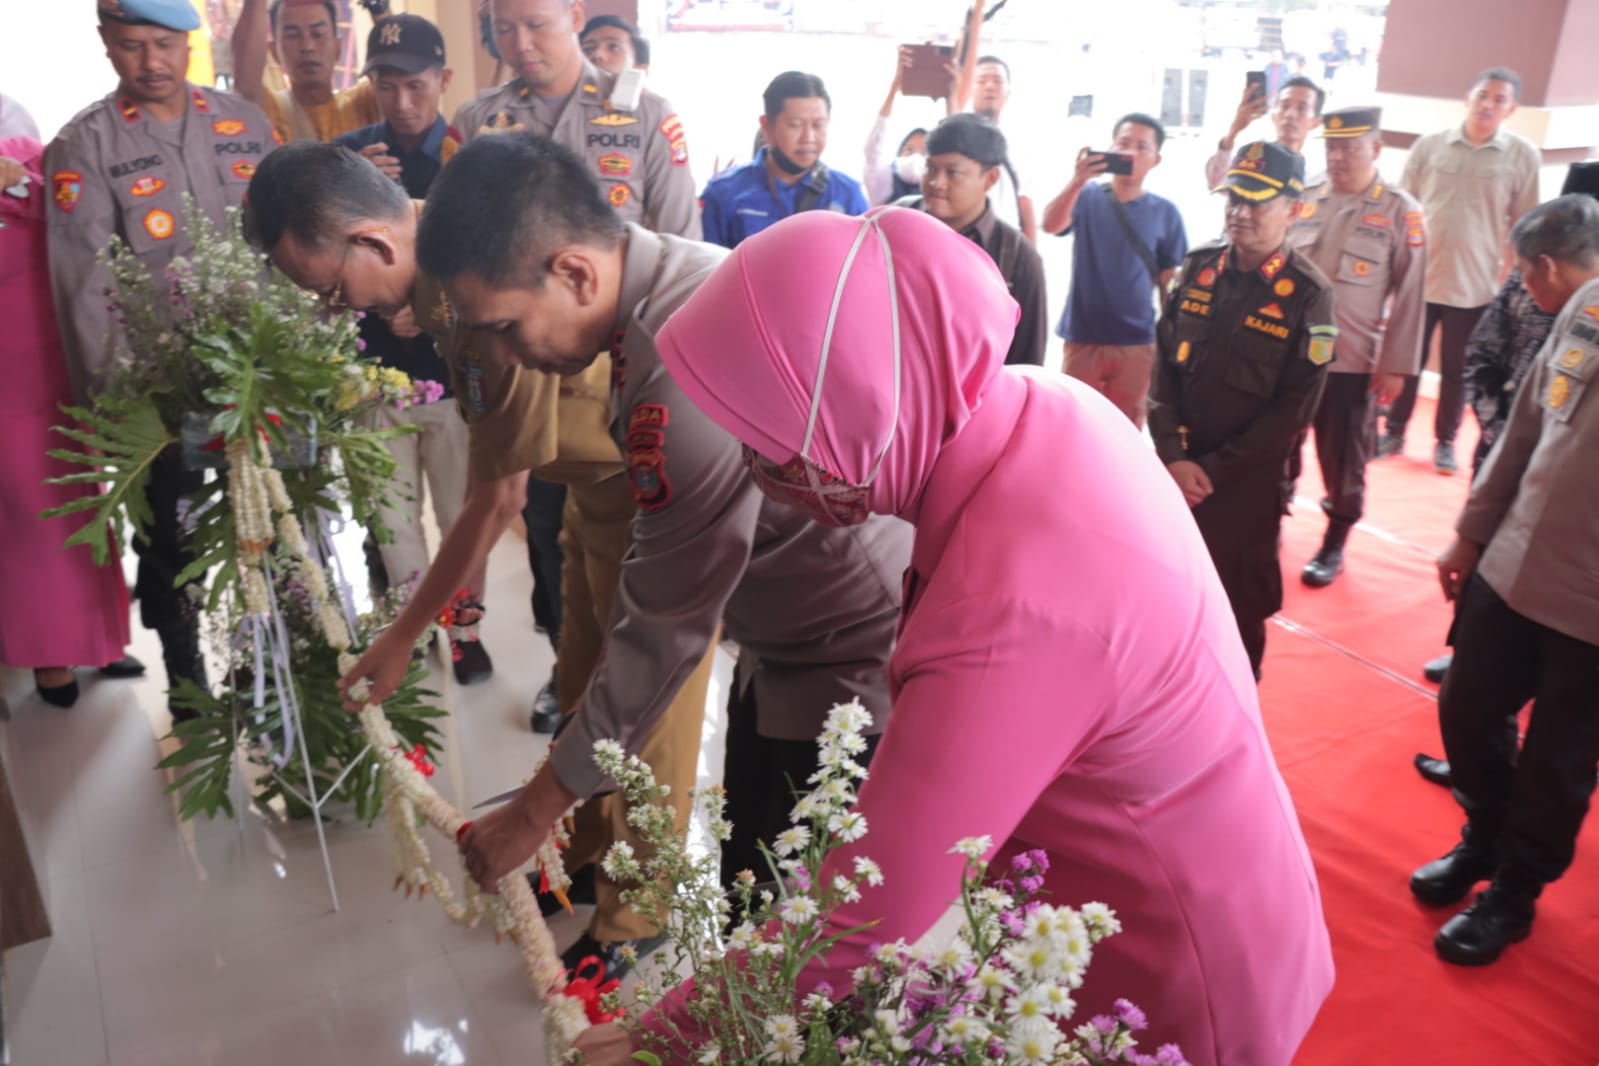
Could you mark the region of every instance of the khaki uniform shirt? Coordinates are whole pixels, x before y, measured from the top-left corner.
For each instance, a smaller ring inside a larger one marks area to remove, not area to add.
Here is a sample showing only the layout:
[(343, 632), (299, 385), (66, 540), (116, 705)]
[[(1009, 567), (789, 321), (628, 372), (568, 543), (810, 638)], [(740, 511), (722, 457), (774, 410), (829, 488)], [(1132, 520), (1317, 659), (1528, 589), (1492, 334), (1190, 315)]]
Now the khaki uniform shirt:
[(621, 456), (609, 433), (609, 356), (601, 356), (584, 374), (567, 377), (516, 367), (505, 368), (480, 359), (473, 349), (471, 331), (460, 329), (440, 285), (420, 273), (413, 291), (412, 309), (418, 325), (432, 336), (449, 369), (454, 400), (469, 430), (468, 469), (473, 480), (483, 484), (526, 472), (547, 480), (578, 484), (596, 481), (622, 473)]
[(1385, 183), (1380, 176), (1362, 194), (1338, 195), (1326, 182), (1307, 189), (1300, 218), (1289, 229), (1288, 242), (1308, 257), (1334, 285), (1338, 334), (1331, 372), (1369, 374), (1380, 372), (1415, 376), (1420, 372), (1425, 311), (1426, 237), (1421, 206), (1409, 193)]
[(639, 223), (655, 231), (699, 240), (702, 236), (697, 193), (690, 170), (683, 125), (669, 103), (658, 94), (645, 89), (635, 111), (618, 110), (608, 102), (616, 77), (586, 62), (575, 93), (552, 124), (544, 117), (540, 100), (517, 79), (485, 91), (459, 109), (452, 123), (468, 143), (480, 134), (523, 130), (548, 136), (572, 149), (582, 158), (623, 221)]
[(1422, 202), (1427, 222), (1428, 251), (1427, 302), (1472, 309), (1489, 305), (1497, 289), (1505, 242), (1514, 223), (1539, 202), (1538, 179), (1541, 155), (1531, 142), (1502, 128), (1492, 141), (1474, 149), (1467, 141), (1462, 127), (1421, 137), (1413, 146), (1400, 184)]
[(149, 269), (164, 307), (166, 266), (193, 249), (183, 228), (183, 195), (192, 195), (200, 209), (217, 224), (223, 223), (225, 209), (241, 203), (257, 164), (276, 145), (272, 129), (260, 108), (230, 93), (191, 85), (184, 117), (170, 125), (156, 121), (118, 90), (84, 109), (64, 127), (46, 151), (44, 167), (54, 203), (48, 213), (49, 260), (54, 297), (74, 395), (81, 403), (90, 391), (102, 386), (117, 344), (105, 293), (111, 276), (97, 260), (113, 235), (120, 237)]
[(1511, 608), (1531, 620), (1586, 643), (1599, 646), (1599, 492), (1595, 491), (1595, 456), (1599, 456), (1599, 283), (1596, 279), (1577, 291), (1556, 319), (1549, 338), (1520, 387), (1507, 427), (1476, 479), (1456, 527), (1463, 539), (1485, 546), (1478, 573)]
[(831, 705), (858, 697), (874, 716), (875, 731), (887, 725), (889, 706), (887, 671), (900, 609), (902, 576), (910, 561), (911, 528), (897, 519), (877, 517), (844, 530), (824, 527), (761, 494), (744, 466), (738, 441), (697, 409), (666, 373), (655, 347), (654, 335), (727, 253), (719, 247), (654, 234), (629, 225), (618, 329), (622, 332), (612, 426), (626, 457), (638, 510), (629, 535), (603, 659), (551, 759), (562, 783), (582, 797), (606, 785), (591, 756), (594, 740), (613, 737), (635, 752), (724, 623), (741, 648), (740, 676), (755, 687), (761, 734), (778, 739), (815, 740)]
[(262, 109), (282, 141), (312, 141), (329, 142), (339, 135), (383, 121), (371, 82), (363, 77), (356, 85), (334, 91), (332, 99), (325, 104), (307, 107), (294, 100), (290, 89), (266, 90), (262, 98)]

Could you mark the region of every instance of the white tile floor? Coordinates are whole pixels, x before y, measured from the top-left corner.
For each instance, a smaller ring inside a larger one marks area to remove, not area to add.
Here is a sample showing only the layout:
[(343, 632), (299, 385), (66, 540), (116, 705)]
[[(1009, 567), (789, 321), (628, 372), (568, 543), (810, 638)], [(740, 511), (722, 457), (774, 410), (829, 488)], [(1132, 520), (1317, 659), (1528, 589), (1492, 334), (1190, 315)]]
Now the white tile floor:
[[(313, 827), (248, 813), (241, 821), (178, 822), (166, 772), (153, 771), (168, 726), (158, 644), (149, 632), (137, 631), (133, 651), (152, 667), (150, 677), (134, 682), (99, 681), (80, 671), (83, 695), (72, 710), (58, 711), (32, 696), (31, 673), (7, 670), (1, 680), (11, 716), (0, 724), (0, 746), (48, 906), (55, 936), (8, 952), (4, 960), (5, 1029), (14, 1066), (157, 1066), (426, 1063), (441, 1066), (537, 1066), (543, 1059), (539, 1022), (514, 947), (450, 925), (432, 899), (419, 902), (392, 891), (393, 874), (383, 830), (345, 820), (328, 826), (328, 843), (342, 908), (332, 911)], [(451, 686), (453, 717), (437, 784), (458, 806), (492, 796), (524, 779), (546, 743), (528, 732), (527, 709), (552, 665), (548, 643), (531, 629), (524, 545), (509, 535), (490, 557), (490, 608), (483, 637), (497, 664), (493, 681), (468, 689)], [(723, 654), (711, 692), (702, 770), (720, 763), (722, 695), (732, 661)], [(587, 919), (584, 910), (551, 923), (558, 943), (568, 943)]]

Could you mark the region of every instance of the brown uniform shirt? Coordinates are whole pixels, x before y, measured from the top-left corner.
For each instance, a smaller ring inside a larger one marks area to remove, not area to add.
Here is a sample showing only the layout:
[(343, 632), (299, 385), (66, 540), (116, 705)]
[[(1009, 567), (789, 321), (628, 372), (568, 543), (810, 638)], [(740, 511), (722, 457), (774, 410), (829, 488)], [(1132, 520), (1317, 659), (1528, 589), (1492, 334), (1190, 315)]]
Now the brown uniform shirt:
[(1519, 388), (1508, 424), (1474, 483), (1456, 527), (1462, 538), (1485, 546), (1477, 571), (1513, 610), (1534, 621), (1588, 644), (1599, 645), (1599, 493), (1594, 490), (1594, 457), (1599, 454), (1599, 280), (1578, 289), (1557, 317), (1547, 342)]
[(635, 110), (622, 111), (609, 103), (616, 76), (598, 69), (586, 60), (575, 92), (552, 123), (541, 100), (517, 79), (485, 91), (459, 109), (452, 123), (467, 142), (482, 134), (523, 130), (545, 135), (569, 147), (582, 158), (623, 221), (639, 223), (655, 231), (699, 240), (702, 234), (697, 194), (688, 163), (688, 152), (682, 122), (664, 97), (645, 89)]
[(221, 225), (226, 209), (241, 203), (257, 164), (276, 144), (272, 129), (260, 108), (231, 93), (190, 85), (184, 116), (172, 124), (157, 121), (119, 90), (79, 112), (48, 146), (43, 166), (54, 202), (47, 215), (51, 282), (74, 395), (80, 401), (102, 384), (119, 344), (105, 295), (111, 277), (97, 259), (114, 235), (122, 239), (149, 270), (164, 301), (166, 266), (193, 248), (183, 228), (183, 197), (188, 194), (212, 221)]
[(901, 601), (901, 577), (910, 560), (911, 528), (897, 519), (877, 517), (850, 529), (829, 529), (762, 495), (747, 473), (737, 440), (697, 409), (664, 371), (654, 342), (656, 333), (727, 253), (719, 247), (654, 234), (630, 225), (617, 330), (622, 334), (611, 428), (625, 454), (638, 511), (631, 526), (604, 657), (551, 760), (562, 782), (581, 797), (591, 795), (606, 783), (591, 759), (594, 740), (613, 737), (635, 752), (724, 623), (741, 648), (740, 679), (755, 686), (761, 734), (779, 739), (814, 740), (832, 704), (858, 697), (874, 716), (874, 731), (886, 727), (889, 709), (887, 672)]
[(1337, 195), (1326, 182), (1306, 189), (1301, 216), (1289, 229), (1288, 242), (1312, 261), (1335, 286), (1338, 335), (1330, 372), (1369, 374), (1379, 372), (1414, 376), (1420, 372), (1425, 315), (1426, 237), (1421, 205), (1409, 194), (1378, 177), (1369, 188), (1355, 195)]

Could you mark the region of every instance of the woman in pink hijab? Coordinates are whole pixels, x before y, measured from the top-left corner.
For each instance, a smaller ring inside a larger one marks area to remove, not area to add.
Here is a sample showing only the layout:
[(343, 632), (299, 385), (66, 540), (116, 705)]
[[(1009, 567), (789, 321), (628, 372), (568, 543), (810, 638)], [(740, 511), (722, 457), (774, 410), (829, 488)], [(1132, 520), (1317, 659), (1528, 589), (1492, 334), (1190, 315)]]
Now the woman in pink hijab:
[(17, 137), (0, 139), (0, 329), (0, 358), (7, 387), (0, 391), (0, 609), (0, 662), (33, 669), (41, 698), (59, 707), (71, 706), (79, 690), (69, 666), (118, 664), (121, 677), (141, 668), (135, 659), (121, 660), (129, 635), (127, 591), (119, 568), (95, 566), (88, 546), (63, 549), (64, 540), (84, 521), (80, 516), (40, 520), (41, 511), (70, 502), (86, 491), (79, 487), (46, 485), (44, 479), (72, 473), (78, 468), (46, 456), (46, 450), (68, 444), (49, 430), (64, 420), (58, 406), (72, 399), (51, 296), (46, 257), (45, 212), (51, 193), (41, 171), (43, 148), (36, 139)]
[(855, 847), (880, 863), (887, 882), (833, 917), (839, 931), (876, 919), (873, 929), (847, 937), (805, 977), (846, 991), (871, 942), (916, 941), (957, 896), (963, 858), (948, 853), (956, 839), (985, 834), (1002, 843), (990, 860), (1008, 870), (1012, 854), (1041, 847), (1052, 860), (1046, 886), (1060, 903), (1107, 902), (1126, 929), (1097, 947), (1077, 1017), (1109, 1012), (1114, 997), (1129, 997), (1149, 1014), (1149, 1044), (1176, 1041), (1194, 1066), (1286, 1066), (1334, 982), (1331, 954), (1313, 866), (1262, 727), (1253, 677), (1223, 590), (1183, 499), (1145, 441), (1109, 402), (1070, 378), (1001, 367), (1019, 311), (991, 261), (971, 242), (921, 212), (887, 208), (857, 219), (820, 211), (799, 215), (741, 244), (657, 336), (664, 365), (692, 400), (743, 443), (755, 480), (771, 494), (833, 524), (861, 522), (868, 513), (898, 515), (917, 527), (899, 643), (890, 667), (895, 713), (859, 798), (871, 834)]

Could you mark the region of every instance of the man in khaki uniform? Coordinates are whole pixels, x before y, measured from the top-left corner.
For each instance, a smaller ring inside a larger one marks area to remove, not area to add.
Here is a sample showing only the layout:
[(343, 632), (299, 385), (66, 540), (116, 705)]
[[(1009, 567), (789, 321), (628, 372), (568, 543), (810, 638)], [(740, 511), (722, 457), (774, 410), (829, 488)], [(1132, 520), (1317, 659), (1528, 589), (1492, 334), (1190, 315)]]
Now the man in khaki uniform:
[[(260, 106), (285, 142), (303, 140), (330, 141), (340, 135), (383, 120), (371, 81), (364, 77), (347, 89), (334, 89), (333, 79), (341, 48), (336, 5), (328, 0), (244, 0), (231, 41), (235, 91)], [(271, 89), (263, 82), (268, 52), (280, 66), (290, 85), (285, 89)]]
[[(1489, 888), (1439, 929), (1433, 944), (1441, 959), (1460, 965), (1486, 965), (1530, 934), (1539, 895), (1569, 868), (1590, 803), (1599, 753), (1599, 574), (1599, 493), (1594, 492), (1593, 457), (1599, 450), (1599, 206), (1588, 196), (1573, 193), (1532, 209), (1516, 224), (1510, 238), (1523, 282), (1542, 312), (1558, 314), (1545, 345), (1517, 389), (1508, 425), (1479, 473), (1456, 525), (1457, 538), (1436, 561), (1444, 596), (1458, 605), (1452, 639), (1456, 652), (1439, 692), (1439, 721), (1451, 769), (1453, 789), (1467, 819), (1459, 843), (1444, 856), (1415, 870), (1410, 890), (1422, 902), (1440, 907), (1463, 900), (1478, 882), (1491, 879)], [(1518, 714), (1530, 699), (1533, 709), (1518, 753)]]
[[(586, 373), (568, 377), (483, 362), (473, 354), (474, 338), (458, 324), (440, 288), (416, 270), (415, 241), (420, 204), (408, 199), (401, 188), (347, 149), (306, 142), (289, 146), (263, 166), (252, 184), (246, 232), (290, 279), (313, 292), (338, 293), (341, 303), (385, 317), (408, 313), (434, 338), (451, 368), (456, 402), (469, 428), (467, 487), (462, 509), (402, 614), (373, 644), (350, 677), (371, 677), (374, 698), (383, 699), (403, 680), (413, 643), (474, 572), (521, 508), (530, 472), (574, 486), (572, 505), (586, 508), (575, 523), (592, 546), (571, 578), (578, 590), (569, 602), (587, 604), (593, 646), (562, 644), (561, 668), (572, 693), (582, 694), (599, 653), (603, 624), (609, 617), (633, 501), (609, 424), (610, 360), (602, 357)], [(706, 640), (698, 663), (639, 753), (663, 781), (674, 784), (673, 797), (684, 820), (695, 771), (713, 651)], [(585, 805), (568, 859), (574, 870), (599, 858), (615, 839), (638, 844), (621, 803), (607, 799)], [(620, 887), (598, 875), (591, 935), (604, 944), (635, 941), (656, 933), (619, 900)], [(357, 216), (341, 215), (338, 203), (363, 205)]]
[[(1507, 68), (1493, 68), (1480, 74), (1466, 99), (1468, 114), (1460, 126), (1421, 137), (1411, 149), (1400, 184), (1420, 201), (1426, 214), (1428, 237), (1427, 308), (1423, 344), (1439, 331), (1439, 394), (1435, 417), (1434, 467), (1440, 474), (1451, 475), (1459, 468), (1453, 445), (1465, 407), (1464, 367), (1466, 343), (1508, 270), (1506, 238), (1516, 220), (1538, 203), (1539, 149), (1528, 140), (1501, 128), (1519, 106), (1520, 78)], [(1407, 426), (1414, 409), (1419, 380), (1412, 379), (1389, 409), (1378, 457), (1402, 454)]]
[(1390, 403), (1406, 380), (1419, 372), (1425, 304), (1425, 232), (1420, 204), (1408, 193), (1383, 181), (1376, 164), (1382, 147), (1380, 108), (1352, 108), (1328, 113), (1322, 126), (1327, 155), (1327, 180), (1306, 190), (1300, 215), (1290, 228), (1288, 242), (1309, 258), (1334, 285), (1335, 315), (1339, 331), (1328, 378), (1313, 422), (1317, 455), (1325, 491), (1321, 506), (1329, 521), (1322, 547), (1301, 573), (1302, 582), (1314, 588), (1331, 584), (1342, 570), (1344, 550), (1350, 530), (1363, 517), (1366, 467), (1374, 451), (1376, 405)]
[[(74, 397), (80, 403), (101, 386), (116, 357), (119, 335), (104, 293), (111, 278), (98, 260), (113, 236), (120, 238), (148, 269), (159, 291), (168, 264), (193, 250), (183, 224), (183, 199), (187, 194), (214, 223), (222, 223), (226, 209), (239, 203), (258, 164), (275, 146), (272, 129), (258, 107), (231, 94), (186, 83), (189, 32), (201, 24), (188, 0), (99, 0), (100, 33), (120, 83), (114, 91), (77, 114), (49, 146), (43, 163), (53, 203), (48, 215), (50, 275)], [(152, 467), (148, 496), (153, 520), (148, 535), (133, 539), (139, 562), (137, 589), (143, 624), (160, 635), (169, 683), (187, 679), (205, 687), (195, 608), (173, 582), (191, 560), (179, 515), (184, 496), (201, 484), (201, 473), (185, 470), (177, 459), (162, 459)], [(192, 715), (174, 707), (175, 719)]]
[[(723, 250), (619, 223), (578, 156), (546, 139), (518, 135), (468, 144), (439, 178), (417, 239), (420, 264), (444, 285), (463, 324), (482, 331), (473, 345), (483, 364), (542, 369), (573, 377), (586, 371), (607, 341), (613, 353), (612, 434), (625, 455), (635, 506), (602, 659), (550, 761), (511, 804), (478, 820), (461, 841), (470, 875), (489, 886), (530, 858), (555, 820), (574, 800), (604, 791), (608, 783), (593, 762), (592, 743), (608, 737), (635, 751), (661, 718), (723, 621), (741, 649), (729, 713), (728, 812), (736, 827), (771, 839), (766, 826), (784, 820), (792, 801), (784, 776), (802, 784), (816, 764), (815, 740), (831, 704), (859, 697), (883, 728), (889, 708), (886, 671), (897, 623), (901, 576), (909, 558), (910, 529), (893, 518), (830, 530), (763, 496), (748, 475), (738, 442), (692, 405), (660, 366), (654, 334), (723, 258)], [(613, 975), (624, 967), (610, 943), (588, 945)], [(476, 214), (486, 202), (495, 208), (492, 221)]]
[[(635, 101), (615, 98), (617, 77), (584, 59), (579, 38), (584, 9), (568, 0), (495, 0), (489, 7), (495, 54), (514, 70), (512, 79), (477, 96), (458, 111), (453, 124), (466, 142), (487, 133), (528, 131), (557, 140), (582, 157), (620, 218), (663, 232), (700, 239), (700, 214), (681, 122), (663, 97), (644, 89)], [(529, 481), (523, 517), (528, 531), (529, 564), (535, 576), (533, 607), (536, 622), (548, 632), (557, 650), (557, 671), (539, 696), (532, 720), (535, 732), (553, 732), (564, 711), (569, 711), (593, 667), (606, 617), (586, 598), (590, 565), (612, 568), (620, 561), (601, 546), (618, 546), (629, 511), (624, 484), (601, 481), (571, 490), (585, 499), (571, 500), (568, 485), (535, 477)], [(587, 555), (598, 552), (601, 561), (592, 565)], [(568, 593), (580, 599), (566, 603)]]

